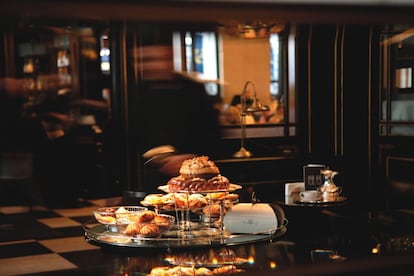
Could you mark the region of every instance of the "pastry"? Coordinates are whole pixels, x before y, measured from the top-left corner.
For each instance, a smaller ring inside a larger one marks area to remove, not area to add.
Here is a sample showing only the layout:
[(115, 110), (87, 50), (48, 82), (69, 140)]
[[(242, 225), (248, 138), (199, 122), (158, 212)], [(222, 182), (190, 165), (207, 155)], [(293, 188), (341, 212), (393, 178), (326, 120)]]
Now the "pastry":
[(225, 198), (230, 201), (233, 201), (238, 199), (239, 197), (239, 195), (234, 193), (230, 193), (226, 195)]
[(132, 224), (128, 224), (125, 229), (122, 233), (126, 235), (133, 236), (137, 235), (138, 231), (137, 226), (138, 225), (134, 223)]
[(128, 224), (133, 223), (139, 220), (139, 216), (140, 216), (139, 212), (131, 212), (124, 208), (125, 207), (120, 207), (115, 213), (117, 223), (120, 224)]
[(228, 193), (226, 192), (216, 192), (212, 193), (209, 193), (205, 196), (210, 200), (215, 200), (224, 199)]
[(195, 191), (222, 190), (226, 190), (230, 187), (230, 183), (228, 179), (220, 174), (220, 172), (218, 168), (213, 161), (209, 160), (208, 156), (199, 156), (183, 161), (183, 162), (180, 168), (180, 175), (172, 178), (168, 181), (167, 185), (170, 192), (187, 191)]
[(174, 177), (169, 180), (167, 184), (170, 192), (185, 191), (190, 191), (199, 192), (213, 190), (224, 190), (228, 189), (230, 185), (229, 180), (225, 177), (220, 175), (208, 180), (200, 178), (186, 178), (180, 175), (181, 176)]
[(181, 209), (188, 208), (188, 194), (180, 193), (175, 193), (174, 196), (175, 203), (175, 207)]
[(175, 210), (176, 205), (175, 207), (176, 198), (175, 200), (176, 195), (173, 193), (167, 193), (162, 196), (162, 199), (163, 203), (162, 208), (166, 210)]
[(188, 204), (190, 209), (195, 210), (193, 209), (198, 209), (202, 208), (208, 204), (207, 200), (203, 195), (195, 193), (196, 194), (192, 194), (189, 196), (189, 200)]
[(179, 171), (182, 176), (186, 178), (196, 178), (209, 179), (220, 174), (220, 172), (218, 168), (213, 161), (209, 160), (207, 156), (194, 157), (194, 158), (183, 161)]
[(170, 226), (170, 222), (166, 217), (159, 215), (157, 215), (157, 217), (156, 215), (152, 221), (152, 223), (153, 223), (160, 227), (161, 228), (168, 228)]
[(156, 237), (160, 236), (161, 233), (159, 228), (156, 224), (150, 223), (146, 224), (143, 224), (139, 229), (137, 234), (146, 237)]
[(116, 219), (114, 217), (110, 216), (104, 216), (97, 214), (96, 217), (99, 222), (105, 224), (114, 224), (116, 223)]
[(143, 223), (152, 221), (156, 215), (156, 213), (154, 211), (148, 210), (139, 214), (137, 221), (139, 223)]
[(128, 224), (122, 232), (123, 234), (131, 236), (136, 236), (138, 235), (144, 237), (158, 237), (164, 232), (169, 230), (173, 225), (174, 221), (174, 217), (166, 215), (157, 214), (152, 211), (147, 211), (140, 215), (140, 220), (133, 223)]
[(217, 204), (214, 204), (206, 206), (203, 208), (203, 212), (205, 215), (212, 216), (219, 216), (220, 214), (221, 206)]
[(143, 203), (145, 205), (160, 205), (164, 204), (163, 194), (150, 194), (146, 196), (145, 196), (144, 200), (140, 203)]

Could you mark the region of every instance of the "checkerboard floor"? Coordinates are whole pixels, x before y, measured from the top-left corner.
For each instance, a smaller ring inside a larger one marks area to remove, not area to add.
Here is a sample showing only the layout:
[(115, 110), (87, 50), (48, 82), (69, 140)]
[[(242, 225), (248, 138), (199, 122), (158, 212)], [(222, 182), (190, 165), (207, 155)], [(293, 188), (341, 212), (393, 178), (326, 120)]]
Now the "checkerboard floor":
[(42, 207), (34, 207), (30, 209), (24, 206), (0, 206), (0, 276), (15, 275), (33, 275), (37, 273), (43, 273), (57, 271), (95, 265), (105, 263), (105, 256), (99, 247), (87, 243), (84, 238), (83, 224), (93, 219), (93, 210), (101, 206), (120, 205), (122, 198), (115, 198), (92, 200), (85, 202), (82, 207), (65, 209), (49, 209)]

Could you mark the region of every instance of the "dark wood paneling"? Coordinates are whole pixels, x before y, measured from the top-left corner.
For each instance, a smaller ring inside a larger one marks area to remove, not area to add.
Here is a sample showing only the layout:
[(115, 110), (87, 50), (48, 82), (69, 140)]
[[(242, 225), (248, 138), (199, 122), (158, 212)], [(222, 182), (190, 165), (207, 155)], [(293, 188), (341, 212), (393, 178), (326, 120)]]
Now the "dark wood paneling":
[(215, 161), (220, 170), (221, 174), (225, 176), (233, 183), (244, 186), (240, 193), (241, 197), (240, 200), (246, 201), (250, 201), (250, 193), (255, 192), (258, 199), (263, 202), (271, 202), (284, 196), (284, 184), (290, 182), (302, 181), (302, 170), (303, 162), (298, 157), (290, 156), (278, 156), (274, 157), (261, 157), (242, 159), (224, 159)]
[(340, 132), (339, 151), (342, 160), (344, 179), (344, 187), (352, 197), (352, 201), (359, 206), (358, 208), (364, 207), (369, 208), (371, 207), (370, 195), (372, 191), (372, 187), (369, 176), (370, 168), (370, 163), (371, 131), (370, 126), (371, 120), (379, 115), (371, 113), (370, 100), (372, 94), (370, 81), (371, 77), (371, 59), (370, 55), (371, 47), (371, 26), (367, 25), (348, 25), (343, 27), (343, 44), (341, 60), (342, 68), (342, 77), (338, 92), (338, 101), (340, 105), (340, 111), (338, 119), (338, 126), (342, 132)]
[[(372, 131), (372, 123), (377, 119), (378, 113), (373, 114), (370, 104), (373, 99), (372, 82), (377, 80), (372, 80), (372, 49), (379, 46), (372, 43), (372, 25), (336, 25), (313, 25), (309, 32), (308, 55), (308, 118), (309, 137), (308, 144), (308, 161), (322, 163), (339, 172), (335, 180), (337, 184), (343, 186), (344, 192), (350, 199), (351, 204), (357, 208), (369, 208), (371, 203), (366, 200), (372, 191), (370, 175), (372, 168), (372, 148), (376, 147)], [(301, 93), (307, 93), (303, 88)]]
[(335, 83), (335, 64), (336, 60), (335, 51), (335, 41), (337, 29), (336, 25), (315, 25), (311, 27), (311, 35), (309, 43), (309, 92), (309, 111), (308, 115), (309, 123), (309, 150), (310, 156), (313, 160), (326, 162), (332, 158), (335, 154), (334, 149), (334, 109), (335, 105), (334, 101)]

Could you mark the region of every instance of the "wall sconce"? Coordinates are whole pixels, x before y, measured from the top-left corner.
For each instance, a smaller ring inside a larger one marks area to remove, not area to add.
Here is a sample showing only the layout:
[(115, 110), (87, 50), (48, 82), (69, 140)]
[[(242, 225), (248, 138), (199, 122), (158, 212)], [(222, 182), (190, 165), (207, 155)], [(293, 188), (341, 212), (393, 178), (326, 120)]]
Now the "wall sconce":
[[(247, 158), (252, 156), (252, 153), (245, 148), (246, 130), (246, 114), (251, 113), (265, 111), (269, 110), (269, 107), (262, 105), (257, 98), (256, 90), (254, 85), (252, 81), (247, 81), (244, 86), (241, 97), (241, 123), (240, 121), (241, 129), (241, 148), (237, 152), (233, 154), (233, 157), (240, 158)], [(246, 96), (247, 88), (249, 84), (253, 87), (254, 96), (253, 102), (250, 106), (246, 106)]]

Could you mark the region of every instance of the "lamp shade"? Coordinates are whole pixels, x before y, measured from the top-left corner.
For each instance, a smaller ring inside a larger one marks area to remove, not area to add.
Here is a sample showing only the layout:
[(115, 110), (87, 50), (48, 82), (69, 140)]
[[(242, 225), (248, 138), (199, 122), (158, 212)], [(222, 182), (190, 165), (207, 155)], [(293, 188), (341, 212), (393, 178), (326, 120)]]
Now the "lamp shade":
[[(256, 90), (254, 85), (252, 81), (247, 81), (244, 86), (243, 91), (241, 97), (242, 110), (241, 115), (241, 147), (238, 151), (233, 154), (234, 157), (239, 158), (247, 158), (252, 156), (252, 153), (245, 148), (244, 146), (244, 142), (246, 138), (246, 113), (251, 113), (265, 111), (269, 110), (269, 107), (261, 104), (256, 95)], [(246, 95), (247, 87), (249, 84), (253, 87), (254, 97), (254, 99), (252, 104), (248, 106), (246, 106)]]
[(244, 111), (245, 112), (255, 112), (268, 111), (269, 109), (269, 107), (262, 104), (261, 103), (258, 98), (255, 98), (252, 104), (252, 105), (246, 107)]

